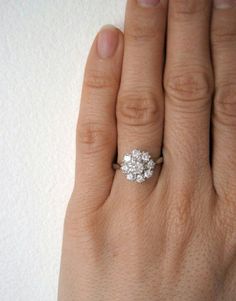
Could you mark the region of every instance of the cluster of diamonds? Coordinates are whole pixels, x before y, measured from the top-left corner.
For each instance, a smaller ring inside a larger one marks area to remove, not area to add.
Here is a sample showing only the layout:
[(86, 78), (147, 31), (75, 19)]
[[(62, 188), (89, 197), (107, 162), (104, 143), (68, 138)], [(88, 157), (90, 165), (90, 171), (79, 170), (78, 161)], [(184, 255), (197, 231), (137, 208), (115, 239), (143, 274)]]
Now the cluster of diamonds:
[(155, 164), (156, 164), (151, 158), (150, 154), (147, 152), (141, 151), (137, 149), (135, 149), (130, 153), (128, 153), (124, 155), (123, 160), (121, 164), (121, 168), (122, 172), (126, 175), (126, 178), (130, 181), (135, 181), (139, 183), (141, 183), (152, 176), (154, 171)]

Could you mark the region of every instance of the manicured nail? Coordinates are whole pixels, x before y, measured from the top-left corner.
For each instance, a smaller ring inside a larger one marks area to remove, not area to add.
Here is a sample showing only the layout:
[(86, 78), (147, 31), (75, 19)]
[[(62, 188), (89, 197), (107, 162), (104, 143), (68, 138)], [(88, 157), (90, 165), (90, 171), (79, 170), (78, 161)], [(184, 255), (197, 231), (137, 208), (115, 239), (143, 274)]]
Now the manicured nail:
[(230, 8), (234, 6), (236, 6), (236, 0), (214, 0), (214, 3), (216, 8), (225, 9)]
[(112, 25), (106, 25), (102, 27), (98, 35), (97, 46), (98, 53), (100, 57), (104, 59), (107, 58), (112, 57), (114, 54), (118, 45), (119, 35), (119, 33), (117, 29)]
[(148, 7), (157, 6), (155, 5), (159, 4), (160, 0), (137, 0), (138, 4), (145, 7)]

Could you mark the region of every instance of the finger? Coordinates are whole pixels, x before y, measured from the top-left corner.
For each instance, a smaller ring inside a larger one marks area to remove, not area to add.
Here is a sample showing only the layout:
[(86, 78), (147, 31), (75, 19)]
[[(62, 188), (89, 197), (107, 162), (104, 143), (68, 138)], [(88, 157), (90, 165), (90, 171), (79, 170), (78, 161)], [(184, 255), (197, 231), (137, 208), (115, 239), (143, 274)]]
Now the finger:
[(75, 195), (79, 189), (79, 202), (86, 202), (87, 207), (99, 206), (99, 203), (104, 201), (109, 194), (114, 175), (112, 164), (116, 151), (116, 122), (115, 111), (116, 101), (120, 80), (123, 52), (123, 35), (118, 29), (109, 26), (102, 29), (96, 38), (91, 49), (86, 66), (85, 72), (77, 130), (77, 151), (76, 170)]
[[(122, 160), (125, 153), (130, 151), (135, 148), (148, 151), (152, 157), (159, 157), (161, 153), (164, 109), (163, 104), (162, 76), (163, 64), (163, 53), (165, 36), (167, 5), (167, 1), (157, 1), (153, 0), (143, 1), (129, 0), (127, 3), (125, 23), (125, 44), (123, 68), (121, 83), (117, 103), (118, 150), (118, 161)], [(117, 177), (124, 180), (127, 183), (125, 176), (118, 172)], [(149, 180), (152, 186), (154, 182)]]
[(236, 122), (236, 1), (218, 1), (215, 2), (215, 7), (213, 12), (212, 29), (212, 47), (215, 75), (215, 82), (216, 88), (213, 111), (212, 123), (213, 147), (212, 162), (215, 186), (221, 196), (224, 189), (228, 189), (228, 193), (234, 193), (234, 200), (236, 196), (235, 177), (236, 179)]
[(165, 106), (164, 158), (166, 167), (172, 171), (174, 166), (178, 174), (181, 169), (185, 169), (185, 173), (188, 178), (189, 174), (186, 170), (189, 169), (201, 172), (201, 166), (205, 169), (209, 164), (209, 140), (211, 97), (213, 89), (212, 69), (210, 57), (209, 36), (210, 23), (211, 1), (201, 0), (197, 1), (193, 0), (169, 0), (169, 7), (168, 30), (167, 53), (167, 59), (164, 82), (166, 95)]

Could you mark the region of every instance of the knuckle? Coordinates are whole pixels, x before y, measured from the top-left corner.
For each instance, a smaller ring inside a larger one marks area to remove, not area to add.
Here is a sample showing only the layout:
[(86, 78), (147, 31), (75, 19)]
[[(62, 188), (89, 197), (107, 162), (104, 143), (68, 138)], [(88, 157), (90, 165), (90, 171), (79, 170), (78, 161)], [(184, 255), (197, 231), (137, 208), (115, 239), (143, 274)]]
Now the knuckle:
[(197, 13), (201, 13), (204, 11), (206, 11), (209, 5), (209, 1), (201, 0), (197, 1), (193, 0), (175, 0), (175, 4), (173, 7), (173, 12), (176, 17), (178, 17), (182, 18), (185, 16), (189, 17), (190, 14), (190, 16)]
[(142, 126), (151, 124), (156, 123), (159, 119), (161, 113), (159, 101), (158, 103), (157, 99), (156, 94), (150, 92), (130, 93), (124, 93), (119, 95), (117, 103), (117, 120), (122, 123), (126, 125), (135, 126)]
[(168, 97), (173, 103), (181, 108), (186, 108), (185, 102), (188, 102), (188, 104), (193, 104), (195, 109), (200, 109), (198, 110), (205, 109), (209, 104), (209, 100), (212, 94), (213, 90), (213, 81), (209, 71), (205, 71), (204, 69), (194, 71), (190, 71), (178, 70), (174, 72), (165, 75), (164, 84), (165, 93)]
[(113, 87), (117, 85), (117, 81), (114, 76), (111, 75), (113, 74), (107, 74), (104, 72), (97, 70), (89, 69), (91, 70), (87, 70), (85, 76), (84, 80), (84, 84), (85, 88), (91, 89), (94, 90), (112, 89)]
[(128, 24), (125, 35), (129, 42), (135, 41), (136, 42), (144, 42), (149, 40), (156, 39), (160, 33), (160, 25), (158, 26), (157, 22), (157, 18), (153, 18), (147, 19), (146, 17), (142, 19), (141, 15), (140, 17), (135, 18)]
[(232, 84), (228, 85), (225, 85), (218, 88), (216, 92), (216, 96), (214, 108), (214, 114), (215, 120), (221, 124), (223, 124), (232, 128), (232, 126), (236, 127), (236, 84)]
[(102, 125), (97, 123), (87, 122), (88, 123), (78, 124), (77, 133), (77, 140), (78, 148), (81, 153), (89, 155), (97, 153), (103, 151), (109, 144), (110, 146), (113, 141), (114, 134), (113, 134), (111, 128), (109, 131), (108, 128), (104, 125)]
[(236, 27), (234, 26), (226, 26), (222, 25), (222, 22), (219, 22), (219, 24), (216, 24), (212, 29), (212, 33), (211, 38), (213, 46), (218, 47), (216, 46), (224, 47), (224, 43), (235, 43), (236, 39)]

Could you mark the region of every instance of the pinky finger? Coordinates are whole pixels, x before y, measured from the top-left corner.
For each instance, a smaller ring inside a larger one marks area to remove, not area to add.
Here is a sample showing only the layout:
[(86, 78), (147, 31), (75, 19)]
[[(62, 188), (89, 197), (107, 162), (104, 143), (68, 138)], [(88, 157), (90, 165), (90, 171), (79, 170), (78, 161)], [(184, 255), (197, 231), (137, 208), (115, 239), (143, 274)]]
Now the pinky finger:
[(77, 130), (76, 174), (75, 179), (75, 186), (73, 194), (73, 198), (79, 203), (78, 205), (91, 209), (99, 207), (109, 195), (113, 180), (114, 172), (112, 168), (112, 164), (116, 151), (116, 137), (117, 133), (116, 128), (116, 100), (120, 82), (123, 53), (123, 34), (116, 28), (110, 25), (102, 28), (95, 39), (89, 54), (86, 66), (85, 71)]

